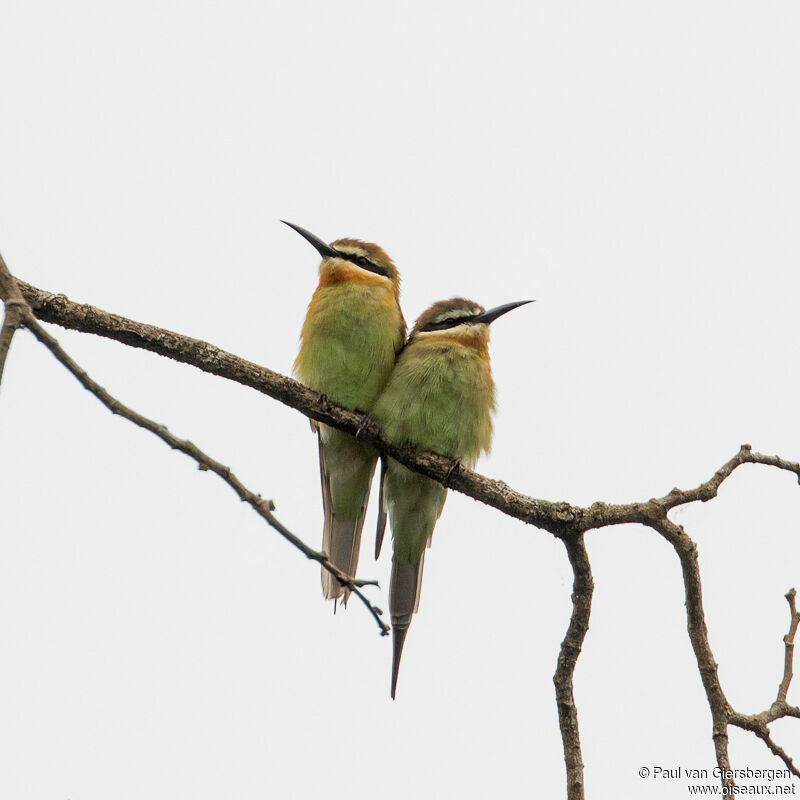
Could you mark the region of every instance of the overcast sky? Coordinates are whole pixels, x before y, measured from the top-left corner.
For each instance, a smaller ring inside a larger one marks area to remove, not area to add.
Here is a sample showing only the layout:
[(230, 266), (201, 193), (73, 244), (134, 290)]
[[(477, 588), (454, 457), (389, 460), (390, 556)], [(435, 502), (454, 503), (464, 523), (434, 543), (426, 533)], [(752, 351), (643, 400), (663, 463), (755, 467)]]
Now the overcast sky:
[[(477, 469), (535, 497), (583, 504), (642, 500), (705, 480), (746, 441), (763, 452), (800, 460), (798, 286), (800, 193), (800, 14), (796, 2), (541, 3), (27, 2), (0, 7), (0, 249), (14, 274), (42, 288), (202, 339), (289, 375), (318, 264), (316, 252), (277, 220), (291, 219), (328, 241), (349, 235), (381, 244), (403, 275), (402, 305), (410, 322), (433, 301), (461, 294), (487, 306), (534, 297), (537, 301), (493, 325), (491, 351), (499, 399), (493, 451)], [(145, 798), (563, 797), (564, 770), (552, 678), (570, 610), (571, 573), (560, 542), (465, 497), (450, 494), (428, 554), (420, 609), (407, 638), (396, 702), (389, 700), (390, 643), (356, 602), (335, 617), (321, 595), (318, 569), (276, 535), (217, 478), (102, 407), (24, 331), (14, 339), (0, 399), (0, 797), (33, 800), (138, 800)], [(689, 641), (678, 560), (651, 530), (626, 525), (587, 536), (597, 586), (591, 625), (575, 678), (589, 798), (685, 797), (687, 781), (640, 779), (641, 766), (714, 768), (710, 716)], [(698, 543), (711, 645), (729, 701), (743, 713), (766, 709), (780, 682), (788, 611), (783, 594), (800, 581), (800, 491), (792, 475), (746, 466), (725, 483), (717, 500), (672, 514)], [(109, 391), (230, 466), (250, 488), (275, 501), (279, 518), (307, 542), (320, 547), (322, 524), (316, 444), (302, 415), (248, 389), (118, 343), (51, 328), (68, 352)], [(386, 608), (390, 553), (371, 560), (374, 502), (366, 523), (360, 575), (383, 582), (375, 601)], [(733, 730), (730, 754), (736, 767), (781, 767), (754, 738)], [(775, 724), (777, 741), (800, 758), (800, 724)]]

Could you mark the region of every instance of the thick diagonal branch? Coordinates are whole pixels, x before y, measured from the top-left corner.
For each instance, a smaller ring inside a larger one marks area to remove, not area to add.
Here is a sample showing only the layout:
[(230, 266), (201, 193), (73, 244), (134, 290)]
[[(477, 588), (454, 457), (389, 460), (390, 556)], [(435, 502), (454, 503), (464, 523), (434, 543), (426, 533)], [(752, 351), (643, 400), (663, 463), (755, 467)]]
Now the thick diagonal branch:
[(369, 418), (336, 405), (292, 379), (236, 356), (206, 342), (109, 313), (89, 305), (72, 302), (62, 295), (54, 295), (18, 280), (21, 290), (38, 318), (71, 329), (103, 336), (131, 346), (148, 350), (254, 389), (295, 409), (308, 417), (369, 440), (379, 448), (410, 468), (509, 515), (561, 537), (568, 531), (580, 531), (626, 523), (644, 523), (662, 515), (664, 510), (695, 501), (705, 501), (715, 496), (720, 485), (736, 468), (746, 463), (759, 463), (790, 471), (800, 478), (800, 464), (753, 452), (746, 444), (707, 481), (691, 491), (674, 489), (664, 497), (628, 504), (596, 503), (587, 508), (533, 498), (512, 489), (502, 481), (490, 479), (463, 467), (458, 462), (435, 453), (395, 445), (385, 440), (379, 427)]

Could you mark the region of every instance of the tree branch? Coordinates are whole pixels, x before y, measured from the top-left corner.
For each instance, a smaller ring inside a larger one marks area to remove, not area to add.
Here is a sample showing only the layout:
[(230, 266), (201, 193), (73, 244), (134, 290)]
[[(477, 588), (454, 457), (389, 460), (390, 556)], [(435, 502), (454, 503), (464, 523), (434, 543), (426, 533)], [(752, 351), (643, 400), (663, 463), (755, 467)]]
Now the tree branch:
[(790, 608), (790, 625), (788, 633), (784, 637), (785, 650), (784, 665), (784, 674), (776, 698), (776, 702), (786, 701), (788, 691), (793, 675), (793, 663), (794, 641), (800, 621), (800, 612), (797, 611), (796, 604), (796, 588), (791, 588), (785, 596)]
[[(702, 590), (696, 544), (685, 532), (682, 526), (677, 525), (668, 519), (664, 510), (663, 515), (650, 522), (650, 526), (662, 536), (673, 546), (680, 560), (685, 589), (688, 634), (692, 645), (712, 716), (712, 734), (718, 767), (725, 773), (730, 770), (727, 729), (730, 713), (730, 708), (719, 681), (718, 670), (709, 642), (702, 600)], [(732, 779), (723, 778), (722, 783), (725, 787), (733, 786)]]
[(567, 632), (560, 649), (554, 681), (567, 777), (567, 792), (569, 800), (584, 800), (584, 774), (579, 733), (577, 709), (574, 698), (573, 685), (574, 672), (589, 625), (594, 585), (588, 556), (582, 534), (566, 537), (563, 540), (574, 575), (572, 597), (573, 610)]
[(385, 440), (379, 427), (369, 417), (340, 407), (294, 380), (229, 353), (209, 343), (68, 300), (64, 295), (54, 295), (18, 280), (21, 291), (38, 318), (71, 329), (103, 336), (137, 348), (145, 349), (254, 389), (299, 411), (306, 416), (367, 440), (406, 466), (451, 488), (560, 538), (569, 533), (625, 523), (649, 523), (671, 508), (698, 500), (705, 501), (715, 496), (720, 485), (735, 469), (745, 463), (759, 463), (790, 471), (800, 478), (800, 464), (753, 452), (747, 444), (706, 482), (691, 490), (674, 489), (665, 497), (629, 504), (596, 503), (587, 508), (533, 498), (512, 489), (502, 481), (487, 478), (464, 467), (458, 462), (440, 455), (406, 446), (399, 447)]

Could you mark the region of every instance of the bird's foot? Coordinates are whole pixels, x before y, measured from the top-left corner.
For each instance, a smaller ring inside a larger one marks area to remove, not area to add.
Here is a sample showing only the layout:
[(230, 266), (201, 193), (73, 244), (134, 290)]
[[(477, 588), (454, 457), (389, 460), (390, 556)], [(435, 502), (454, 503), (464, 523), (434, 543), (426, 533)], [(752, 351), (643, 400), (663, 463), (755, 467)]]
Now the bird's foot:
[(368, 413), (364, 413), (356, 431), (355, 436), (358, 439), (363, 439), (368, 438), (366, 435), (368, 429), (375, 420), (373, 416)]
[(463, 465), (462, 464), (461, 459), (454, 459), (451, 464), (446, 474), (445, 479), (445, 485), (449, 488), (451, 488), (451, 483), (453, 476), (459, 472)]

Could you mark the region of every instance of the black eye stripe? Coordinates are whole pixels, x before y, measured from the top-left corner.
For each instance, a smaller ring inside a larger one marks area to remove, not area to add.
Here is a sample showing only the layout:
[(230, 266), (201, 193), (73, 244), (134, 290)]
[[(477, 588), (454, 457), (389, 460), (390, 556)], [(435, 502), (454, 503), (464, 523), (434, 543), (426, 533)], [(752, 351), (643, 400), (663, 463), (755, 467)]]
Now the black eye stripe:
[(431, 322), (420, 328), (420, 332), (443, 330), (454, 327), (464, 323), (470, 323), (475, 315), (468, 315), (470, 316), (456, 317), (452, 317), (436, 322)]
[[(342, 258), (351, 262), (362, 268), (377, 274), (387, 277), (391, 277), (389, 270), (381, 266), (374, 264), (365, 257), (359, 255), (346, 253), (339, 251)], [(367, 263), (358, 263), (362, 261)]]

